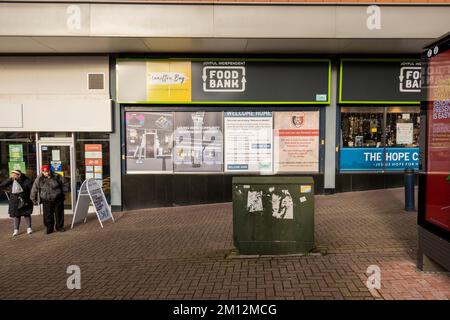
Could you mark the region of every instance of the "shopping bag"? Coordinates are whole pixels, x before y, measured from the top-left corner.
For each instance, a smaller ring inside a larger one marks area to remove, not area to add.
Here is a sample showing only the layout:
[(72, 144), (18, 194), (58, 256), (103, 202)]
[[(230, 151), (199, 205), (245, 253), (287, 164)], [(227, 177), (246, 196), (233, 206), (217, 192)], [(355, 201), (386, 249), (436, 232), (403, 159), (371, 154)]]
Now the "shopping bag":
[(12, 186), (12, 190), (11, 193), (14, 194), (22, 193), (23, 192), (23, 188), (20, 185), (15, 179)]

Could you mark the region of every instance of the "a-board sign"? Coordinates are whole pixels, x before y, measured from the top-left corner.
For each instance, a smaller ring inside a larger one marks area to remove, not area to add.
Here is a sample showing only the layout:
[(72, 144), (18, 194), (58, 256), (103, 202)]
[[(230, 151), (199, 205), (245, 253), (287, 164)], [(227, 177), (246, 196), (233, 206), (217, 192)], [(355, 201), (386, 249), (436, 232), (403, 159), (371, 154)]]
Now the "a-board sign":
[(105, 196), (101, 187), (96, 180), (91, 178), (84, 181), (81, 186), (76, 204), (71, 227), (72, 229), (74, 226), (74, 224), (79, 223), (83, 221), (86, 222), (87, 217), (90, 203), (92, 203), (101, 226), (103, 228), (103, 222), (112, 219), (114, 223), (114, 218), (112, 214), (109, 206), (106, 200)]

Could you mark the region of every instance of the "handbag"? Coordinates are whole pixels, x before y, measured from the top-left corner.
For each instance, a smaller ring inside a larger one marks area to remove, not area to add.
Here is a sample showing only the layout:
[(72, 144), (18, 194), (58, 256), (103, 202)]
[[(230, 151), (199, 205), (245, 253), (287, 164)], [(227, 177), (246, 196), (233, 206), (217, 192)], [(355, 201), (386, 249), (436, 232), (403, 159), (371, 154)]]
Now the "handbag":
[(18, 197), (18, 202), (17, 209), (19, 210), (24, 208), (27, 204), (27, 203), (23, 197), (19, 196)]

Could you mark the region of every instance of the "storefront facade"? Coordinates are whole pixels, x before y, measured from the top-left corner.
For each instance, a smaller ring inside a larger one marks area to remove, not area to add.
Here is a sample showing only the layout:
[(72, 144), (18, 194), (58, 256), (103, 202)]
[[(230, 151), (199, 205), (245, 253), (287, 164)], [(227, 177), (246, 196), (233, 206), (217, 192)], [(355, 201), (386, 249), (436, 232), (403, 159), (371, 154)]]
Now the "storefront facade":
[(340, 58), (340, 76), (338, 126), (339, 130), (337, 134), (339, 150), (337, 180), (337, 192), (381, 188), (398, 187), (403, 185), (403, 171), (408, 168), (418, 171), (419, 155), (420, 112), (421, 72), (420, 59), (402, 58)]
[[(331, 59), (265, 59), (198, 58), (157, 60), (147, 59), (117, 59), (117, 98), (122, 110), (122, 143), (123, 147), (122, 166), (122, 200), (125, 209), (144, 207), (230, 201), (232, 176), (241, 175), (313, 175), (316, 179), (317, 192), (323, 189), (324, 155), (324, 130), (325, 108), (330, 102)], [(135, 189), (134, 185), (147, 185), (146, 189)]]
[[(267, 175), (314, 176), (317, 194), (403, 186), (403, 173), (406, 168), (418, 169), (418, 155), (420, 124), (420, 59), (398, 57), (354, 59), (335, 57), (262, 59), (228, 58), (196, 58), (184, 59), (118, 58), (116, 62), (117, 104), (121, 111), (122, 141), (122, 203), (126, 210), (146, 207), (231, 201), (231, 177), (242, 175)], [(335, 160), (334, 166), (327, 165), (326, 156)], [(145, 185), (149, 188), (135, 189), (135, 185)], [(327, 150), (326, 144), (337, 146)], [(331, 78), (340, 79), (334, 85)]]
[[(18, 167), (32, 178), (38, 176), (40, 164), (50, 164), (53, 169), (71, 180), (71, 191), (65, 204), (68, 210), (74, 206), (79, 186), (86, 178), (95, 178), (101, 183), (114, 210), (127, 210), (151, 207), (231, 201), (231, 178), (242, 175), (266, 175), (313, 176), (317, 194), (402, 186), (404, 168), (417, 170), (420, 126), (420, 61), (409, 57), (351, 58), (337, 56), (258, 58), (169, 58), (103, 56), (99, 57), (4, 57), (10, 71), (5, 72), (2, 81), (10, 80), (3, 93), (3, 116), (0, 138), (2, 179), (6, 178), (11, 168)], [(31, 91), (24, 72), (32, 67), (35, 81), (42, 84)], [(12, 83), (8, 72), (16, 74)], [(2, 194), (2, 203), (6, 205), (6, 195)]]
[(314, 177), (317, 194), (402, 186), (404, 167), (417, 168), (418, 135), (420, 128), (417, 68), (418, 54), (426, 43), (450, 29), (450, 7), (440, 4), (380, 5), (371, 12), (366, 4), (354, 3), (293, 4), (196, 2), (166, 4), (123, 0), (106, 3), (99, 1), (67, 3), (60, 1), (2, 3), (0, 13), (0, 117), (1, 179), (6, 178), (10, 166), (22, 167), (33, 179), (38, 173), (40, 163), (54, 164), (54, 170), (71, 178), (73, 193), (68, 204), (73, 206), (78, 183), (89, 177), (97, 178), (105, 187), (114, 210), (214, 202), (231, 201), (231, 177), (238, 175), (306, 175)]
[[(11, 170), (19, 169), (32, 179), (38, 177), (41, 165), (50, 165), (52, 171), (65, 177), (70, 183), (70, 190), (66, 195), (65, 209), (72, 210), (75, 204), (78, 190), (82, 182), (89, 177), (97, 179), (109, 196), (110, 192), (109, 137), (112, 127), (111, 103), (109, 85), (109, 58), (105, 56), (44, 56), (0, 57), (0, 64), (0, 150), (0, 180), (7, 179)], [(0, 211), (3, 216), (7, 211), (7, 193), (0, 192)]]

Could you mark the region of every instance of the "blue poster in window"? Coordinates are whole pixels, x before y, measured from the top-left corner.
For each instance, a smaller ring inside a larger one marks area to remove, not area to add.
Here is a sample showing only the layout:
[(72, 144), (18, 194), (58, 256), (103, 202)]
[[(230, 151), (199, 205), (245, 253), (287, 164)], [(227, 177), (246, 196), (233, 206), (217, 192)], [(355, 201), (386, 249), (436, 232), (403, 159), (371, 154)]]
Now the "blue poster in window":
[(340, 152), (340, 171), (394, 171), (403, 170), (408, 167), (418, 171), (418, 162), (419, 148), (342, 148)]

